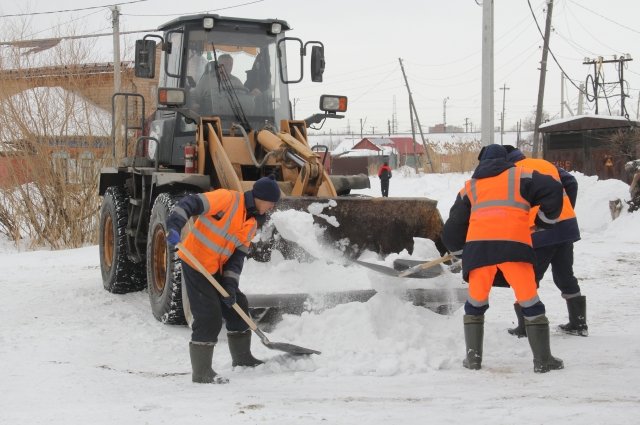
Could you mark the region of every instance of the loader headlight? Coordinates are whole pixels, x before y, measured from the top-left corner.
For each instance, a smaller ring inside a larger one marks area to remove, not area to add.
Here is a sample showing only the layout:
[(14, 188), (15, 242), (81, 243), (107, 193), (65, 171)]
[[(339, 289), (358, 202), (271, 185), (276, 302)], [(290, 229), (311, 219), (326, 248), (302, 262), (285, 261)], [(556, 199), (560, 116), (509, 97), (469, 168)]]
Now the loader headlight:
[(331, 113), (341, 112), (345, 112), (347, 109), (347, 96), (326, 95), (322, 95), (320, 99), (320, 110)]
[(205, 17), (203, 20), (203, 27), (205, 30), (209, 30), (213, 29), (214, 25), (214, 19), (211, 17)]
[(274, 21), (271, 25), (271, 29), (270, 31), (272, 35), (280, 34), (282, 30), (282, 26), (281, 23), (275, 22)]
[(176, 88), (158, 88), (158, 102), (160, 105), (171, 106), (180, 106), (184, 105), (185, 101), (185, 93), (184, 89)]

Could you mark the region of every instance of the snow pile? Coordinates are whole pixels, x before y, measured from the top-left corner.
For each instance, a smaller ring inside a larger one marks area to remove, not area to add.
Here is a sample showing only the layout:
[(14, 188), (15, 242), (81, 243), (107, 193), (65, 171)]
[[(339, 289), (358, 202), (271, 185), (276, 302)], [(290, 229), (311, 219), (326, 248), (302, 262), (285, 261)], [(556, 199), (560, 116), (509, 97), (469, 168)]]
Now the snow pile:
[[(0, 311), (0, 361), (5, 366), (0, 381), (0, 423), (125, 424), (214, 423), (308, 424), (399, 423), (410, 425), (426, 423), (479, 424), (511, 423), (510, 417), (531, 417), (537, 423), (632, 424), (640, 413), (640, 401), (632, 384), (640, 379), (634, 359), (640, 345), (640, 311), (637, 307), (639, 213), (624, 213), (613, 223), (607, 209), (610, 196), (624, 196), (627, 186), (617, 181), (601, 181), (576, 174), (580, 185), (577, 210), (584, 238), (576, 244), (574, 270), (588, 301), (589, 338), (568, 337), (551, 330), (552, 353), (565, 361), (566, 370), (541, 375), (533, 374), (530, 350), (526, 339), (515, 339), (505, 331), (514, 324), (512, 290), (494, 288), (486, 317), (483, 370), (474, 373), (461, 367), (464, 349), (461, 307), (448, 316), (411, 304), (399, 295), (408, 285), (352, 264), (333, 262), (333, 248), (322, 246), (322, 227), (313, 224), (308, 213), (288, 214), (275, 219), (278, 228), (319, 257), (307, 263), (284, 259), (276, 253), (270, 264), (247, 260), (240, 284), (245, 293), (317, 293), (302, 316), (287, 315), (268, 332), (270, 341), (288, 342), (322, 351), (322, 355), (297, 358), (264, 347), (254, 335), (252, 351), (267, 362), (254, 369), (232, 368), (224, 331), (214, 352), (214, 369), (232, 381), (225, 387), (191, 384), (187, 345), (191, 334), (187, 327), (162, 325), (152, 317), (146, 292), (118, 295), (103, 291), (97, 246), (73, 250), (20, 252), (0, 236), (0, 287), (4, 294)], [(428, 196), (439, 201), (440, 212), (445, 216), (468, 175), (454, 174), (392, 178), (390, 196)], [(548, 272), (539, 290), (553, 328), (567, 319), (566, 306)], [(322, 305), (322, 293), (347, 289), (368, 290), (375, 288), (379, 292), (366, 302), (353, 302), (332, 307)], [(417, 240), (413, 256), (405, 252), (381, 258), (370, 252), (362, 256), (370, 261), (390, 265), (395, 258), (432, 258), (437, 255), (431, 241)], [(439, 279), (428, 279), (453, 292), (465, 288), (458, 275), (445, 272)], [(379, 186), (361, 192), (378, 196)]]

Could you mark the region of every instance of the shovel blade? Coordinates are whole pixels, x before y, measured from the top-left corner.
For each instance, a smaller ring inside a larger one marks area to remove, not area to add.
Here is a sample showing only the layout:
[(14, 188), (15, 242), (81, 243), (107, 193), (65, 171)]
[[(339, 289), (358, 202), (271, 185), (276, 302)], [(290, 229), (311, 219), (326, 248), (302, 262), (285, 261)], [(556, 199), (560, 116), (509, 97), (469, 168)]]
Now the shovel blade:
[(308, 355), (315, 354), (319, 355), (322, 352), (315, 350), (306, 348), (298, 346), (293, 344), (277, 342), (263, 342), (263, 343), (267, 348), (284, 352), (295, 355)]
[[(399, 277), (401, 272), (411, 267), (408, 264), (412, 261), (417, 265), (423, 264), (423, 261), (407, 260), (394, 260), (394, 268), (389, 267), (375, 263), (371, 263), (359, 260), (354, 260), (355, 263), (359, 265), (383, 274), (395, 277)], [(440, 276), (442, 272), (442, 267), (435, 267), (423, 270), (418, 270), (404, 277), (411, 279), (425, 279), (434, 278)]]

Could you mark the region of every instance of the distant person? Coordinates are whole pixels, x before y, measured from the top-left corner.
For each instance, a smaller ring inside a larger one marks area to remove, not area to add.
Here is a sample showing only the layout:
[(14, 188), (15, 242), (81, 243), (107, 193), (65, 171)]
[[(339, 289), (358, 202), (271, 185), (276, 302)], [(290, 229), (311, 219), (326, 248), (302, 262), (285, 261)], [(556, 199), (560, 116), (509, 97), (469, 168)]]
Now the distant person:
[(381, 186), (381, 192), (383, 197), (388, 197), (389, 189), (389, 181), (392, 177), (392, 173), (391, 169), (388, 164), (388, 162), (384, 162), (380, 168), (378, 172), (378, 176), (380, 180)]
[[(586, 321), (586, 297), (581, 294), (581, 290), (573, 271), (574, 255), (574, 243), (580, 240), (580, 233), (576, 216), (574, 209), (578, 191), (578, 183), (574, 176), (566, 171), (543, 159), (526, 158), (520, 150), (512, 146), (504, 145), (507, 152), (507, 160), (525, 168), (531, 169), (552, 177), (562, 184), (564, 190), (562, 211), (555, 225), (547, 229), (535, 229), (532, 234), (532, 240), (536, 258), (535, 269), (536, 281), (538, 285), (551, 265), (553, 280), (566, 302), (570, 322), (559, 326), (560, 331), (573, 335), (588, 336), (588, 327)], [(517, 327), (509, 329), (509, 333), (518, 337), (527, 336), (521, 309), (517, 302), (514, 306), (518, 323)], [(530, 213), (530, 225), (534, 230), (534, 220), (537, 209), (533, 208)]]
[(191, 217), (197, 217), (193, 229), (184, 240), (184, 245), (224, 288), (229, 295), (225, 299), (196, 268), (182, 252), (177, 252), (182, 261), (182, 271), (193, 317), (191, 338), (189, 349), (192, 368), (192, 381), (198, 383), (228, 383), (227, 379), (219, 376), (212, 368), (212, 355), (224, 320), (227, 330), (228, 344), (233, 366), (254, 367), (264, 362), (253, 357), (250, 350), (251, 340), (251, 330), (231, 306), (236, 302), (244, 312), (248, 313), (248, 298), (239, 290), (239, 282), (245, 258), (249, 251), (249, 247), (258, 227), (265, 221), (267, 212), (273, 208), (280, 198), (280, 189), (272, 175), (256, 181), (252, 189), (243, 193), (231, 190), (220, 189), (205, 193), (188, 195), (182, 198), (173, 209), (166, 222), (167, 230), (167, 241), (174, 246), (180, 242), (180, 231)]
[(629, 205), (629, 212), (633, 212), (640, 209), (640, 160), (636, 159), (636, 160), (627, 162), (625, 165), (625, 170), (632, 175), (629, 191), (631, 199), (627, 202)]
[(513, 290), (524, 315), (529, 343), (533, 353), (534, 372), (541, 373), (564, 368), (563, 361), (552, 356), (550, 349), (549, 322), (545, 314), (545, 307), (538, 295), (534, 270), (535, 256), (532, 244), (529, 223), (529, 211), (532, 206), (540, 206), (536, 219), (537, 226), (546, 227), (554, 224), (562, 209), (562, 185), (551, 177), (515, 165), (507, 160), (507, 152), (502, 145), (493, 144), (484, 147), (480, 152), (478, 166), (457, 197), (444, 226), (442, 239), (447, 249), (455, 256), (462, 259), (463, 277), (468, 283), (468, 297), (465, 303), (464, 328), (466, 355), (462, 366), (474, 370), (481, 369), (483, 350), (484, 316), (489, 306), (489, 294), (496, 275), (499, 270)]

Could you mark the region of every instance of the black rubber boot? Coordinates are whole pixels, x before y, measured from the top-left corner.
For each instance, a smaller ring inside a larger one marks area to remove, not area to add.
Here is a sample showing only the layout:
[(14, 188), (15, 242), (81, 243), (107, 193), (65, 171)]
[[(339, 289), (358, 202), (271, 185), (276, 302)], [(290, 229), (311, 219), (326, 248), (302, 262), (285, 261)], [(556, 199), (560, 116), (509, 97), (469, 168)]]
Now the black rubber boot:
[(228, 332), (228, 344), (232, 359), (232, 366), (254, 367), (264, 363), (264, 362), (258, 359), (254, 358), (250, 350), (251, 340), (251, 330), (247, 330), (243, 332)]
[(569, 298), (566, 300), (569, 317), (569, 323), (563, 325), (559, 325), (559, 329), (563, 332), (568, 334), (587, 337), (588, 335), (588, 327), (586, 321), (586, 296), (579, 296), (577, 297)]
[(541, 315), (532, 320), (526, 320), (526, 331), (529, 343), (533, 353), (534, 373), (545, 373), (551, 370), (556, 370), (563, 369), (564, 365), (562, 360), (552, 356), (550, 349), (549, 322), (546, 315)]
[(514, 310), (516, 314), (517, 320), (517, 327), (508, 329), (508, 333), (515, 336), (519, 338), (526, 337), (526, 329), (524, 321), (524, 317), (522, 312), (522, 308), (519, 303), (514, 303)]
[(208, 383), (221, 384), (228, 383), (229, 379), (219, 376), (212, 368), (212, 357), (215, 344), (211, 343), (198, 343), (190, 342), (189, 349), (192, 368), (192, 381), (195, 383)]
[(484, 315), (477, 316), (473, 315), (464, 315), (464, 330), (466, 350), (466, 357), (463, 361), (463, 367), (473, 370), (477, 370), (481, 369), (483, 347)]

